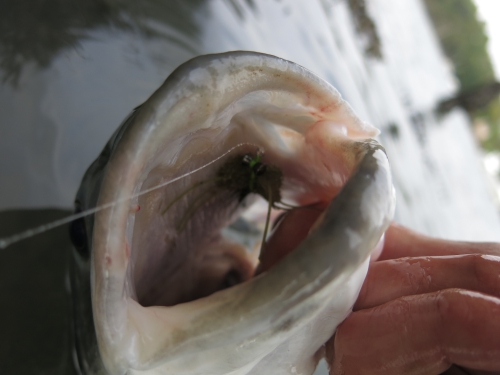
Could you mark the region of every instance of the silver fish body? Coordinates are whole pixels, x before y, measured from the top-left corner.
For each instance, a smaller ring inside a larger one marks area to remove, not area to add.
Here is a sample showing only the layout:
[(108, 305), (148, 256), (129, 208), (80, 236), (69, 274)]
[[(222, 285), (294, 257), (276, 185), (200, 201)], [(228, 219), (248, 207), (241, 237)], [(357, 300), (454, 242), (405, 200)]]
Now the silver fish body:
[[(77, 360), (81, 371), (90, 374), (168, 374), (183, 375), (312, 374), (322, 354), (323, 345), (350, 311), (365, 277), (371, 252), (380, 241), (393, 216), (395, 201), (388, 160), (382, 147), (371, 138), (378, 131), (359, 120), (333, 87), (299, 65), (273, 56), (250, 52), (233, 52), (198, 57), (180, 66), (149, 99), (129, 116), (85, 175), (77, 196), (78, 210), (109, 204), (107, 208), (74, 224), (75, 259), (72, 282)], [(208, 183), (231, 157), (255, 152), (264, 150), (263, 161), (279, 167), (283, 172), (282, 198), (297, 205), (330, 202), (305, 239), (278, 264), (256, 277), (252, 277), (256, 264), (249, 251), (224, 236), (223, 230), (253, 203), (254, 197), (241, 198), (215, 188), (192, 188)], [(236, 272), (238, 281), (233, 287), (221, 287), (228, 275)]]

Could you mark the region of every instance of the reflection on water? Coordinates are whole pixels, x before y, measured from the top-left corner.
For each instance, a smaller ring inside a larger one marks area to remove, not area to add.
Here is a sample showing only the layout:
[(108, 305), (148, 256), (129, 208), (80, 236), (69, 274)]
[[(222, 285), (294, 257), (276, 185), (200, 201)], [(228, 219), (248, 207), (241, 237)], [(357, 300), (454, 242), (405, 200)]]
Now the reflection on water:
[[(456, 84), (440, 50), (420, 0), (369, 0), (366, 12), (372, 17), (380, 38), (383, 59), (375, 59), (365, 55), (366, 41), (360, 38), (346, 0), (246, 0), (137, 1), (74, 0), (19, 1), (7, 0), (0, 15), (0, 65), (4, 81), (0, 88), (0, 171), (0, 209), (38, 207), (70, 207), (82, 174), (129, 111), (146, 99), (175, 67), (195, 55), (241, 49), (270, 53), (299, 63), (336, 86), (363, 119), (382, 129), (380, 140), (387, 149), (393, 170), (398, 202), (396, 216), (399, 221), (416, 229), (439, 236), (472, 240), (500, 240), (498, 211), (493, 206), (466, 115), (458, 109), (440, 118), (433, 112), (438, 102), (454, 93)], [(57, 373), (53, 364), (47, 364), (47, 373)], [(35, 247), (33, 252), (23, 252), (31, 259), (37, 255)], [(2, 253), (1, 263), (10, 262)]]
[(193, 17), (195, 10), (203, 4), (205, 0), (173, 1), (145, 0), (140, 2), (129, 0), (112, 1), (100, 0), (74, 1), (59, 0), (27, 1), (5, 0), (2, 4), (2, 11), (0, 15), (0, 68), (3, 72), (3, 80), (13, 84), (18, 82), (24, 67), (31, 63), (43, 68), (49, 67), (55, 57), (66, 50), (78, 49), (85, 40), (92, 39), (92, 30), (102, 29), (136, 33), (148, 38), (163, 38), (174, 44), (195, 52), (192, 46), (184, 40), (163, 32), (157, 25), (167, 25), (186, 37), (186, 39), (194, 42), (199, 34), (199, 23)]

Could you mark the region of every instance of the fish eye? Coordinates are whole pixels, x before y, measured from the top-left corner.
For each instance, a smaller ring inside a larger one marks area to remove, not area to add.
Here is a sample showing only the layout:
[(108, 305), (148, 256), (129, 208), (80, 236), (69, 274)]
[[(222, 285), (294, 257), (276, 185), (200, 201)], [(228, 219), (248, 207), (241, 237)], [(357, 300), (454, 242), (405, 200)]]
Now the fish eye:
[[(87, 241), (87, 235), (86, 231), (84, 218), (79, 218), (71, 222), (69, 229), (70, 238), (72, 243), (80, 255), (84, 257), (88, 257), (89, 251)], [(77, 207), (75, 211), (76, 215), (82, 211), (77, 202)]]

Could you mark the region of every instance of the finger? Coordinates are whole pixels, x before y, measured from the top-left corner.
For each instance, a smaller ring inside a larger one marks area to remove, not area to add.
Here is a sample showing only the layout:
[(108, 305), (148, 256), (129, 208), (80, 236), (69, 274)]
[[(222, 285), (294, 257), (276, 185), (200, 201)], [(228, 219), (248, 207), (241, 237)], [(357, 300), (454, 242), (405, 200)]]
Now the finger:
[(428, 293), (450, 288), (460, 288), (480, 292), (494, 296), (500, 297), (500, 257), (488, 255), (471, 254), (442, 257), (427, 257), (405, 258), (375, 262), (371, 265), (353, 310), (365, 309), (380, 305), (403, 296)]
[(384, 248), (379, 260), (394, 259), (404, 257), (435, 256), (441, 256), (477, 253), (478, 254), (487, 254), (500, 256), (500, 243), (463, 242), (449, 241), (430, 237), (422, 235), (400, 225), (393, 223), (386, 232)]
[(429, 375), (442, 373), (454, 364), (467, 368), (489, 371), (500, 371), (500, 299), (479, 293), (456, 289), (449, 289), (433, 293), (403, 297), (374, 308), (354, 312), (340, 325), (335, 336), (327, 344), (327, 360), (329, 361), (332, 375), (393, 374), (417, 375), (422, 374)]

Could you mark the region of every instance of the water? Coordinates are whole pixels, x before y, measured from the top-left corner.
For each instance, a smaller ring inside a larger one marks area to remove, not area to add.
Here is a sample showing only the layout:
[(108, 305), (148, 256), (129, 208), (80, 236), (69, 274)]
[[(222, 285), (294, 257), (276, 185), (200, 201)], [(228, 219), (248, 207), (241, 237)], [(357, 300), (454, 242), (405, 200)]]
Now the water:
[[(453, 239), (484, 241), (500, 241), (499, 211), (492, 201), (493, 192), (480, 159), (482, 155), (473, 138), (469, 120), (464, 111), (456, 110), (441, 119), (432, 111), (439, 100), (452, 94), (457, 87), (457, 83), (450, 71), (450, 65), (441, 51), (422, 2), (416, 1), (404, 1), (376, 0), (368, 3), (382, 38), (386, 66), (377, 68), (374, 79), (393, 93), (390, 101), (377, 94), (377, 83), (369, 84), (370, 90), (375, 90), (374, 96), (374, 123), (384, 130), (381, 139), (388, 151), (396, 182), (398, 205), (396, 219), (415, 229), (437, 236)], [(399, 136), (391, 136), (388, 123), (399, 127)]]
[[(71, 45), (63, 48), (55, 41), (47, 49), (49, 64), (42, 68), (34, 58), (20, 59), (22, 70), (16, 86), (7, 83), (0, 86), (1, 133), (0, 146), (0, 209), (53, 207), (70, 208), (83, 172), (97, 155), (110, 135), (132, 108), (144, 101), (174, 68), (184, 61), (198, 54), (244, 49), (276, 54), (305, 66), (336, 86), (363, 119), (382, 129), (380, 140), (386, 147), (393, 167), (398, 197), (397, 220), (413, 228), (442, 237), (473, 240), (500, 240), (498, 210), (492, 205), (476, 145), (471, 136), (468, 117), (458, 109), (440, 120), (432, 113), (437, 101), (453, 93), (457, 86), (449, 66), (440, 49), (421, 1), (368, 0), (368, 9), (376, 24), (382, 43), (383, 61), (365, 57), (363, 40), (356, 31), (345, 1), (335, 0), (309, 1), (192, 1), (182, 4), (171, 3), (138, 12), (128, 3), (104, 16), (94, 10), (85, 14), (88, 26), (80, 34), (84, 35)], [(73, 8), (63, 8), (62, 14), (80, 26), (82, 20), (72, 14)], [(67, 39), (71, 33), (70, 24), (67, 29), (55, 30)], [(19, 47), (23, 52), (38, 41), (34, 39)], [(116, 19), (127, 21), (132, 27), (121, 27)], [(26, 22), (18, 22), (13, 27), (25, 26)], [(4, 76), (13, 73), (4, 67)], [(56, 21), (49, 19), (47, 23), (52, 26)], [(18, 18), (25, 17), (21, 8)], [(25, 12), (30, 9), (27, 1)]]
[[(426, 233), (447, 238), (470, 240), (500, 240), (500, 221), (480, 159), (480, 153), (472, 137), (467, 116), (458, 109), (439, 119), (432, 110), (439, 100), (451, 94), (457, 87), (448, 62), (441, 51), (422, 3), (418, 0), (371, 0), (366, 3), (381, 36), (383, 60), (366, 57), (364, 39), (357, 33), (345, 0), (325, 0), (237, 1), (229, 0), (169, 2), (144, 1), (140, 7), (132, 1), (123, 1), (101, 14), (82, 0), (80, 8), (54, 1), (51, 18), (30, 22), (36, 2), (23, 1), (1, 22), (8, 22), (14, 35), (33, 34), (12, 44), (13, 48), (3, 47), (0, 60), (4, 75), (12, 80), (0, 85), (0, 172), (0, 210), (17, 209), (2, 213), (10, 217), (35, 214), (18, 210), (22, 208), (40, 209), (44, 207), (70, 208), (82, 175), (125, 116), (152, 93), (172, 70), (182, 62), (199, 54), (245, 49), (274, 54), (301, 64), (333, 84), (351, 104), (360, 117), (382, 129), (380, 140), (387, 150), (393, 170), (398, 202), (395, 216), (399, 222)], [(10, 261), (12, 273), (24, 267), (26, 258), (7, 259), (5, 254), (0, 254), (2, 262)], [(42, 29), (54, 31), (50, 38), (39, 41)], [(60, 354), (60, 341), (45, 346)], [(53, 364), (46, 364), (43, 372), (58, 373)], [(15, 340), (21, 331), (14, 330), (7, 340)], [(11, 290), (24, 288), (23, 283), (12, 283)], [(15, 85), (12, 79), (20, 66), (21, 72)], [(16, 251), (33, 249), (27, 245)], [(41, 42), (44, 47), (43, 51), (36, 48)]]

